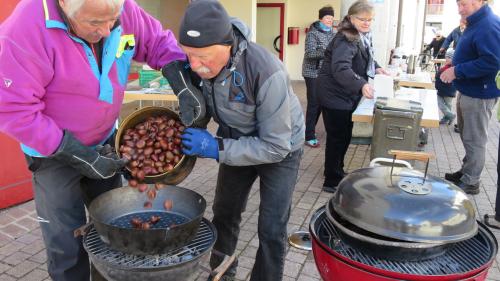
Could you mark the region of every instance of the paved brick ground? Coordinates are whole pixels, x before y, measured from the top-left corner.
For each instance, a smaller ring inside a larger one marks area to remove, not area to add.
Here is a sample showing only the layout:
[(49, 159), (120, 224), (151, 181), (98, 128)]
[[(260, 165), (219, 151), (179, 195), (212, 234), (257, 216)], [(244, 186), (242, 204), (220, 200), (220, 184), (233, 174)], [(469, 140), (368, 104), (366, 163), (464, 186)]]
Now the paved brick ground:
[[(0, 281), (21, 280), (50, 280), (46, 271), (46, 256), (34, 209), (34, 203), (31, 201), (15, 207), (0, 211)], [(324, 154), (324, 145), (320, 148), (314, 149), (306, 147), (304, 157), (301, 163), (298, 181), (294, 193), (291, 219), (289, 223), (289, 233), (299, 230), (307, 230), (311, 215), (329, 199), (330, 194), (321, 192)], [(424, 150), (435, 153), (437, 157), (430, 165), (429, 173), (443, 177), (444, 173), (456, 170), (460, 167), (460, 160), (465, 151), (457, 134), (452, 132), (452, 127), (444, 126), (430, 130), (429, 143)], [(258, 243), (256, 234), (259, 198), (258, 183), (252, 191), (246, 212), (243, 214), (242, 229), (237, 247), (240, 263), (238, 271), (238, 280), (248, 280)], [(492, 121), (487, 149), (486, 166), (482, 176), (482, 189), (479, 195), (471, 197), (477, 208), (478, 217), (493, 210), (496, 191), (496, 168), (499, 126), (498, 122)], [(199, 159), (191, 175), (181, 184), (202, 194), (210, 205), (207, 209), (206, 216), (211, 219), (212, 215), (210, 207), (213, 201), (217, 170), (216, 161)], [(320, 277), (313, 260), (312, 253), (290, 248), (287, 253), (284, 280), (319, 281)], [(369, 145), (351, 145), (347, 154), (347, 166), (349, 171), (368, 165), (369, 160)], [(305, 90), (304, 83), (296, 82), (293, 87), (305, 105)], [(496, 261), (487, 279), (500, 281), (500, 272)], [(325, 136), (321, 120), (318, 127), (320, 141), (324, 144)], [(205, 280), (208, 273), (198, 273), (193, 280)], [(495, 232), (496, 237), (500, 239), (500, 232)], [(422, 169), (421, 165), (416, 167)]]

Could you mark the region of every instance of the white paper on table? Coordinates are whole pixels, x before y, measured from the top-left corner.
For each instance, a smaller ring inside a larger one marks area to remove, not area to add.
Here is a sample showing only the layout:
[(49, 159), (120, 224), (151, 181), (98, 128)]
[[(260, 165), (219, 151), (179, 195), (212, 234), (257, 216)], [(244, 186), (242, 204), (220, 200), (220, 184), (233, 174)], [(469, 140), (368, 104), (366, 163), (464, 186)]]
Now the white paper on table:
[(392, 77), (387, 75), (377, 74), (376, 73), (374, 80), (374, 91), (375, 89), (374, 98), (375, 99), (378, 97), (384, 97), (393, 98), (394, 96), (394, 82)]

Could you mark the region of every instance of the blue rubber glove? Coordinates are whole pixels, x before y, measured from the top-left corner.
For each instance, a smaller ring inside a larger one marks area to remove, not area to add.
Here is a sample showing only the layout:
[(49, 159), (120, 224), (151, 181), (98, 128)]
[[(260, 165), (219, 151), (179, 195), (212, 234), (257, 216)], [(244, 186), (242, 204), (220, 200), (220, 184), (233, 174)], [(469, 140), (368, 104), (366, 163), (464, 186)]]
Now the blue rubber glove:
[(188, 155), (197, 156), (205, 158), (210, 158), (218, 160), (219, 156), (218, 145), (217, 141), (207, 130), (195, 128), (187, 128), (184, 132), (182, 136), (182, 144), (184, 148), (182, 150), (184, 154)]

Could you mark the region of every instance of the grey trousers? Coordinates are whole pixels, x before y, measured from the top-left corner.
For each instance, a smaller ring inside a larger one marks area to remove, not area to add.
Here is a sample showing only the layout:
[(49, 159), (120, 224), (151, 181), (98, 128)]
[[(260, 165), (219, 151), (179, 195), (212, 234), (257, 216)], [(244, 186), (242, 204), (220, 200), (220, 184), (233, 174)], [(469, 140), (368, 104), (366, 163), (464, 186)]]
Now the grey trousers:
[(460, 94), (457, 103), (457, 122), (460, 130), (460, 134), (465, 150), (465, 154), (461, 170), (463, 174), (461, 181), (466, 184), (474, 185), (479, 183), (481, 175), (485, 162), (486, 145), (488, 138), (488, 128), (493, 108), (497, 102), (497, 98), (487, 99), (472, 98), (466, 95)]
[(113, 188), (121, 186), (121, 175), (105, 180), (95, 180), (86, 178), (81, 175), (72, 167), (53, 159), (47, 158), (34, 158), (27, 156), (28, 165), (33, 174), (33, 184), (35, 196), (35, 204), (46, 249), (47, 255), (48, 272), (51, 278), (56, 281), (88, 281), (90, 277), (89, 259), (83, 247), (81, 238), (74, 238), (73, 231), (86, 223), (85, 205), (89, 205), (91, 201), (101, 194)]
[[(287, 225), (290, 214), (291, 203), (303, 150), (298, 150), (290, 153), (282, 162), (250, 166), (232, 166), (221, 164), (219, 170), (216, 191), (213, 208), (214, 215), (213, 222), (217, 230), (218, 236), (214, 249), (227, 255), (234, 255), (240, 230), (241, 214), (245, 209), (252, 184), (260, 176), (260, 199), (258, 223), (258, 232), (259, 244), (250, 281), (282, 281), (287, 243)], [(210, 264), (212, 268), (220, 264), (222, 257), (212, 254)], [(226, 273), (233, 277), (236, 273), (237, 260)]]

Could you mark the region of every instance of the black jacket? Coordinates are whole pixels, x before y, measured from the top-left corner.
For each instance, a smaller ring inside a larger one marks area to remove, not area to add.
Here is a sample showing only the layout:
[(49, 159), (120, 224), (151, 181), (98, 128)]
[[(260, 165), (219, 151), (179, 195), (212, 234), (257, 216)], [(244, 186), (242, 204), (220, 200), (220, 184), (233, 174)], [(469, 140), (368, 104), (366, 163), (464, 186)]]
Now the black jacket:
[(440, 39), (434, 38), (431, 42), (425, 49), (427, 51), (432, 49), (433, 51), (432, 56), (438, 58), (444, 58), (444, 54), (439, 54), (439, 51), (443, 44), (446, 38), (442, 37)]
[[(356, 108), (362, 96), (361, 89), (368, 82), (367, 69), (370, 57), (370, 54), (361, 41), (358, 31), (352, 27), (341, 29), (336, 35), (325, 51), (325, 55), (324, 62), (317, 78), (317, 95), (322, 106), (330, 109), (353, 110)], [(378, 64), (375, 62), (376, 68), (379, 68)]]

